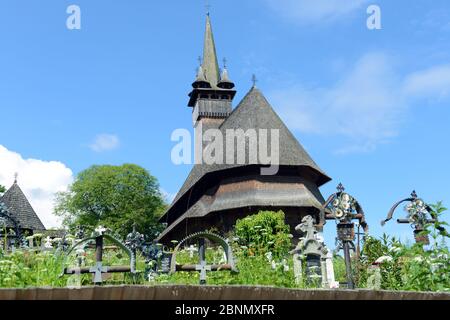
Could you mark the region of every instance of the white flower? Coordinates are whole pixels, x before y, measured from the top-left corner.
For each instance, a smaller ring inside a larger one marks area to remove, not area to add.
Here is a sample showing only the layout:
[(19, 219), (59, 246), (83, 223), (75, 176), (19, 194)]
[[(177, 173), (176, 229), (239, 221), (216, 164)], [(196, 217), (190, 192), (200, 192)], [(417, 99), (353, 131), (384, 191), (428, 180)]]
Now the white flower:
[(435, 264), (431, 264), (430, 268), (433, 273), (442, 268), (443, 266), (444, 268), (444, 264), (440, 263), (433, 263)]
[(267, 252), (265, 255), (268, 261), (271, 262), (272, 260), (272, 252)]
[(392, 257), (388, 256), (382, 256), (378, 258), (375, 262), (376, 264), (380, 264), (384, 262), (389, 262), (393, 261)]
[(397, 253), (401, 251), (402, 249), (402, 248), (397, 246), (394, 246), (388, 250), (392, 252), (394, 253)]
[(271, 265), (271, 266), (274, 271), (277, 267), (277, 264), (273, 259)]
[(413, 260), (413, 261), (418, 262), (422, 262), (424, 259), (422, 257), (418, 256), (419, 257), (415, 257)]
[(437, 257), (437, 258), (445, 260), (448, 260), (448, 255), (446, 254), (439, 254)]
[(287, 263), (286, 259), (283, 259), (282, 263), (283, 267), (283, 271), (286, 272), (290, 271), (289, 270), (289, 265)]

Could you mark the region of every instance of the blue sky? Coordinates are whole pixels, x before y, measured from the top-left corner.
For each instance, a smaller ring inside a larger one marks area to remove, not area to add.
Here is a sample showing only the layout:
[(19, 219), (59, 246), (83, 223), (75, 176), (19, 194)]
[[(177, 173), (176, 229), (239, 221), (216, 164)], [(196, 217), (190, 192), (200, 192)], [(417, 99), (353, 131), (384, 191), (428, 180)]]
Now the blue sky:
[[(235, 106), (250, 88), (253, 72), (259, 77), (258, 86), (318, 164), (334, 180), (320, 189), (326, 198), (341, 181), (361, 203), (366, 212), (372, 233), (379, 236), (383, 231), (402, 237), (411, 236), (409, 226), (399, 226), (392, 222), (382, 229), (379, 224), (393, 203), (416, 189), (419, 195), (431, 203), (441, 200), (450, 206), (449, 181), (450, 56), (450, 5), (447, 0), (415, 1), (315, 0), (277, 0), (219, 1), (211, 0), (211, 15), (219, 58), (226, 57), (230, 75), (238, 87)], [(178, 128), (191, 129), (191, 109), (187, 108), (188, 97), (202, 47), (205, 18), (204, 1), (97, 0), (45, 1), (3, 0), (0, 4), (0, 32), (2, 43), (0, 54), (0, 105), (2, 129), (0, 135), (0, 183), (8, 186), (12, 182), (14, 171), (20, 171), (19, 181), (45, 217), (48, 225), (53, 221), (49, 214), (52, 192), (63, 189), (77, 173), (93, 164), (136, 163), (146, 168), (159, 179), (162, 188), (170, 195), (176, 194), (191, 167), (173, 165), (170, 158), (172, 131)], [(367, 7), (375, 3), (381, 8), (382, 30), (370, 30), (366, 27)], [(81, 9), (81, 30), (66, 29), (67, 7), (76, 3)], [(332, 243), (334, 227), (332, 222), (327, 225), (326, 238)]]

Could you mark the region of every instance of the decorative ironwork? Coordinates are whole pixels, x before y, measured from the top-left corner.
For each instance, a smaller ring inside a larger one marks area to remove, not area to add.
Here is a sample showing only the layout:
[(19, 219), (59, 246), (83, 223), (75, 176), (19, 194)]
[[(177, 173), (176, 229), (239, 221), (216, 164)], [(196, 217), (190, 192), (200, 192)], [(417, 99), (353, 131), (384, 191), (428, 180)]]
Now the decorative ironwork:
[[(227, 240), (215, 234), (208, 232), (199, 232), (188, 236), (180, 242), (178, 244), (174, 249), (170, 264), (170, 273), (174, 273), (178, 271), (195, 271), (200, 272), (200, 284), (206, 284), (206, 271), (214, 271), (229, 270), (233, 272), (238, 272), (237, 268), (236, 268), (231, 247)], [(198, 240), (199, 263), (195, 265), (186, 264), (184, 265), (178, 265), (176, 262), (177, 255), (181, 248), (189, 241), (193, 241), (194, 240)], [(206, 246), (205, 239), (219, 244), (223, 249), (226, 256), (226, 264), (208, 265), (206, 261)]]
[(368, 232), (368, 224), (366, 223), (364, 211), (358, 201), (349, 194), (345, 192), (345, 189), (341, 182), (337, 187), (337, 192), (331, 195), (327, 200), (323, 206), (320, 215), (320, 222), (319, 226), (323, 226), (326, 222), (326, 220), (335, 220), (337, 223), (337, 239), (338, 245), (337, 250), (343, 250), (346, 265), (347, 283), (348, 288), (352, 289), (354, 288), (354, 284), (351, 266), (350, 250), (355, 250), (355, 246), (353, 242), (355, 239), (355, 233), (353, 220), (359, 220), (359, 224), (363, 229), (366, 235)]
[(125, 243), (132, 251), (137, 252), (135, 251), (139, 248), (142, 248), (142, 246), (144, 242), (144, 235), (143, 235), (136, 231), (136, 225), (133, 225), (133, 229), (131, 233), (128, 234), (126, 238)]
[[(100, 226), (101, 227), (96, 228), (92, 236), (85, 238), (75, 244), (66, 254), (66, 259), (75, 250), (80, 247), (84, 247), (88, 242), (95, 241), (95, 246), (96, 266), (84, 267), (64, 268), (62, 275), (68, 274), (68, 275), (89, 273), (94, 274), (94, 284), (98, 285), (102, 283), (103, 279), (102, 275), (105, 273), (129, 273), (136, 274), (136, 261), (132, 252), (122, 241), (107, 233), (107, 229)], [(130, 259), (130, 266), (103, 266), (103, 259), (104, 241), (105, 239), (110, 241), (116, 245), (128, 255)]]
[(15, 239), (16, 243), (23, 247), (27, 246), (26, 240), (23, 235), (21, 231), (21, 226), (19, 222), (11, 215), (8, 209), (4, 203), (0, 202), (0, 218), (4, 220), (5, 222), (5, 230), (8, 230), (7, 224), (8, 220), (12, 226), (13, 227), (9, 229), (13, 229), (14, 235), (11, 236)]
[[(384, 226), (386, 222), (390, 221), (393, 217), (395, 211), (402, 203), (409, 202), (404, 208), (407, 213), (407, 217), (402, 219), (397, 219), (397, 222), (401, 224), (410, 224), (414, 231), (414, 236), (416, 243), (429, 244), (429, 240), (428, 235), (424, 234), (426, 224), (437, 222), (436, 217), (433, 217), (431, 207), (425, 203), (422, 199), (418, 197), (416, 191), (413, 191), (410, 197), (399, 201), (395, 203), (388, 213), (386, 220), (381, 221), (381, 225)], [(427, 217), (430, 215), (431, 219)]]

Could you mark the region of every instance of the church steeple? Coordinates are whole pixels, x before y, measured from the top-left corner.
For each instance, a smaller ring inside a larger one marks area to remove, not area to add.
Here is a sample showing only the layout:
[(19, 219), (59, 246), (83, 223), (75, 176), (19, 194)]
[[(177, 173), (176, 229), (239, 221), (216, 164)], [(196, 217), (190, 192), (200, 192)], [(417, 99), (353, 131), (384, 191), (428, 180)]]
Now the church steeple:
[(216, 50), (212, 28), (210, 16), (208, 12), (206, 19), (206, 26), (204, 43), (203, 58), (202, 68), (205, 75), (206, 79), (211, 85), (212, 88), (215, 88), (219, 82), (220, 78), (219, 77), (219, 68)]
[(203, 49), (203, 59), (201, 59), (196, 78), (192, 85), (193, 89), (189, 95), (190, 98), (188, 106), (193, 108), (193, 123), (195, 128), (204, 122), (208, 122), (207, 127), (218, 126), (231, 114), (232, 108), (232, 101), (236, 93), (233, 89), (234, 85), (229, 79), (226, 67), (220, 72), (215, 44), (211, 23), (211, 19), (209, 13), (206, 14), (206, 24)]

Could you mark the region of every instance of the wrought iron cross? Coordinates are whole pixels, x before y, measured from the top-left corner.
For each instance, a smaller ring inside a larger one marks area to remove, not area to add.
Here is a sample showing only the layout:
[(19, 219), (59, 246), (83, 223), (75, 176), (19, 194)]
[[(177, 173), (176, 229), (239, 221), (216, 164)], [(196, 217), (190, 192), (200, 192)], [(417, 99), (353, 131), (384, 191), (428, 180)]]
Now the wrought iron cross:
[(342, 183), (339, 183), (339, 185), (337, 187), (338, 192), (344, 192), (345, 190), (345, 188)]
[(200, 240), (199, 238), (199, 248), (200, 264), (195, 266), (195, 270), (200, 271), (200, 284), (202, 285), (206, 284), (206, 273), (207, 271), (211, 271), (211, 266), (206, 264), (206, 252), (205, 241), (202, 237)]
[(190, 245), (186, 250), (189, 252), (190, 258), (193, 258), (194, 252), (198, 251), (195, 247), (194, 245)]
[(96, 243), (96, 265), (92, 267), (90, 267), (89, 272), (94, 274), (94, 281), (93, 279), (94, 284), (101, 284), (102, 282), (102, 274), (107, 272), (108, 268), (103, 266), (102, 262), (103, 258), (103, 235), (101, 234), (100, 236), (96, 237), (95, 241)]
[(255, 74), (253, 74), (252, 77), (253, 86), (256, 87), (256, 84), (258, 80), (257, 79)]

